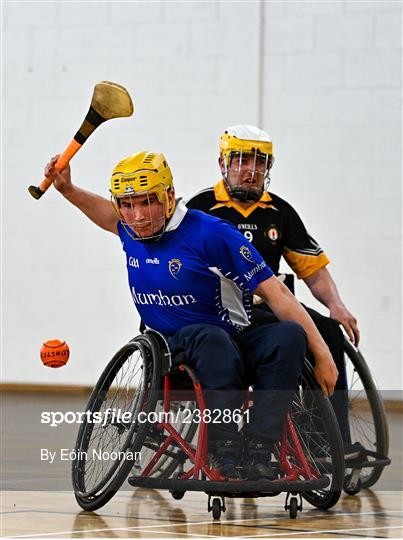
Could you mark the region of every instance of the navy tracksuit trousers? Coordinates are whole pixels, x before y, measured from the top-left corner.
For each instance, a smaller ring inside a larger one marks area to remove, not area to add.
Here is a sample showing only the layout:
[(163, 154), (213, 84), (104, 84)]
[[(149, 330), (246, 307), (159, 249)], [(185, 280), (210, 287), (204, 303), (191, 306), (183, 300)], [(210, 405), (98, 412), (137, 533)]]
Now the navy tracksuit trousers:
[[(337, 418), (343, 441), (347, 445), (352, 442), (351, 437), (348, 416), (349, 412), (348, 407), (348, 386), (345, 359), (344, 358), (344, 336), (342, 331), (338, 322), (315, 311), (302, 304), (313, 320), (318, 330), (328, 347), (338, 370), (339, 374), (334, 393), (330, 400)], [(278, 322), (277, 318), (266, 304), (261, 304), (253, 308), (252, 315), (252, 325), (265, 324)], [(308, 358), (315, 364), (314, 356), (309, 353)]]
[[(186, 363), (194, 368), (204, 390), (207, 408), (211, 410), (240, 409), (245, 398), (245, 390), (253, 385), (254, 405), (250, 411), (249, 420), (244, 427), (244, 436), (255, 437), (267, 441), (278, 441), (281, 436), (285, 416), (292, 400), (307, 351), (307, 340), (303, 328), (295, 322), (287, 321), (255, 327), (251, 326), (239, 334), (232, 337), (223, 329), (217, 326), (202, 324), (194, 324), (184, 327), (168, 339), (172, 353), (185, 352)], [(241, 437), (235, 422), (224, 422), (221, 416), (221, 423), (209, 423), (209, 442), (220, 439), (229, 440), (236, 440)]]

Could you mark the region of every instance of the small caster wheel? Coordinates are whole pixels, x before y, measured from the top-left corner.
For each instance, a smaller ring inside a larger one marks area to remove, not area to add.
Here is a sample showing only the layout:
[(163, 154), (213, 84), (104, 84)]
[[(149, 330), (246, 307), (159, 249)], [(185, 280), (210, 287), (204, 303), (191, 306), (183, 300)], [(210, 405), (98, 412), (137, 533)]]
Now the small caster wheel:
[(172, 490), (174, 491), (170, 491), (171, 496), (176, 500), (180, 500), (184, 497), (185, 493), (185, 491), (178, 491)]
[(352, 496), (357, 494), (361, 491), (362, 487), (361, 479), (358, 478), (358, 479), (355, 485), (350, 486), (351, 478), (352, 480), (352, 475), (350, 474), (344, 478), (343, 489), (345, 493)]
[(214, 520), (219, 520), (221, 515), (221, 502), (219, 498), (214, 498), (212, 501), (212, 515)]
[(298, 501), (296, 497), (292, 497), (289, 502), (289, 513), (290, 519), (296, 519), (298, 510)]

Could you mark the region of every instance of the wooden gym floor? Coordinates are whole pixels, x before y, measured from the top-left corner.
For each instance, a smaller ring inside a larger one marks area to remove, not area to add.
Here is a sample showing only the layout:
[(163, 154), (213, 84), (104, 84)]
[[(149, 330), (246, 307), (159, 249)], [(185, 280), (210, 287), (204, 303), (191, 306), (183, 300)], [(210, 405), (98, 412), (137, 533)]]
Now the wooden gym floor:
[(401, 538), (403, 534), (403, 492), (402, 413), (389, 413), (392, 465), (387, 468), (376, 486), (353, 497), (344, 495), (334, 508), (326, 512), (318, 511), (304, 501), (304, 511), (291, 521), (284, 509), (285, 493), (273, 498), (241, 499), (226, 499), (227, 510), (218, 522), (214, 522), (207, 510), (207, 496), (203, 493), (188, 492), (182, 500), (176, 501), (165, 491), (128, 488), (128, 484), (106, 505), (95, 513), (82, 512), (76, 503), (70, 487), (70, 462), (57, 460), (52, 464), (40, 462), (40, 449), (73, 448), (78, 425), (67, 425), (51, 428), (40, 423), (41, 411), (81, 411), (87, 400), (86, 394), (68, 395), (47, 395), (7, 392), (2, 397), (2, 505), (1, 534), (8, 537), (33, 538), (187, 538), (205, 537), (280, 538), (332, 538), (352, 537)]

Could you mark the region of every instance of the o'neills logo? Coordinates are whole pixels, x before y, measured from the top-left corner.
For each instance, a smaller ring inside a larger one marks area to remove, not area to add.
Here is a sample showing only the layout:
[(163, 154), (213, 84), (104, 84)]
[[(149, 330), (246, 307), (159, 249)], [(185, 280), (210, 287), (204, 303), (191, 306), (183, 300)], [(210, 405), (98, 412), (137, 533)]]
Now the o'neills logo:
[(160, 289), (157, 294), (147, 293), (142, 293), (136, 292), (134, 286), (131, 289), (133, 299), (135, 304), (146, 305), (173, 306), (180, 306), (192, 304), (197, 302), (193, 295), (187, 294), (171, 295), (173, 296), (164, 295)]

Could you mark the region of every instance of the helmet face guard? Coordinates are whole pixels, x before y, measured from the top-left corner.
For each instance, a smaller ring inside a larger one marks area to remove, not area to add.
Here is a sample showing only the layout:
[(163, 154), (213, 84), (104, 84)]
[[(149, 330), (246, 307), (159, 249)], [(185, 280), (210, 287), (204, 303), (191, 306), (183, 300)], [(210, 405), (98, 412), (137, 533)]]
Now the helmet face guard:
[(228, 128), (220, 138), (220, 152), (223, 177), (229, 196), (242, 202), (256, 202), (268, 188), (270, 181), (269, 173), (274, 161), (272, 143), (267, 133), (253, 126), (239, 125)]
[(241, 202), (257, 202), (261, 197), (264, 190), (267, 190), (270, 180), (269, 172), (273, 161), (272, 156), (268, 154), (263, 154), (256, 150), (252, 152), (247, 152), (241, 150), (230, 152), (223, 161), (223, 176), (227, 190), (231, 198), (237, 199)]
[(140, 152), (121, 161), (114, 169), (111, 180), (111, 198), (119, 219), (127, 232), (134, 240), (155, 240), (160, 238), (165, 231), (166, 225), (175, 210), (175, 198), (169, 195), (174, 193), (172, 173), (163, 154), (157, 154), (149, 152)]
[[(122, 196), (111, 195), (112, 202), (119, 219), (126, 231), (132, 239), (141, 241), (154, 240), (159, 240), (165, 231), (171, 213), (166, 210), (171, 207), (167, 190), (162, 186), (159, 194), (155, 190), (135, 193)], [(142, 208), (141, 219), (136, 219), (136, 213), (135, 208), (140, 202)], [(162, 191), (163, 197), (159, 196)]]

